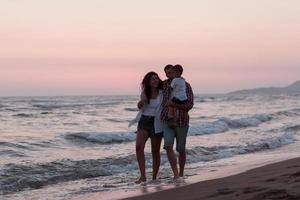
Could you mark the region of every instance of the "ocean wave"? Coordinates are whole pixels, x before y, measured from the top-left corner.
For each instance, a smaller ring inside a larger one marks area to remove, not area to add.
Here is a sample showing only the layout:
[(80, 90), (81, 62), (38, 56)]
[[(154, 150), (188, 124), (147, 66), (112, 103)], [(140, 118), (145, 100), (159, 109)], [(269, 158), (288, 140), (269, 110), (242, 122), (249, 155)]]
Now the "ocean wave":
[(257, 126), (265, 122), (272, 120), (272, 116), (270, 115), (253, 115), (255, 116), (236, 119), (222, 118), (216, 121), (203, 124), (199, 126), (194, 126), (190, 127), (189, 134), (194, 136), (197, 135), (202, 135), (209, 134), (222, 133), (227, 131), (230, 129), (244, 128)]
[(39, 108), (43, 110), (49, 110), (61, 108), (62, 106), (47, 104), (34, 104), (31, 106)]
[(125, 111), (136, 112), (140, 111), (139, 110), (138, 108), (124, 108)]
[(210, 161), (220, 159), (231, 157), (238, 155), (257, 152), (267, 150), (275, 149), (292, 143), (296, 141), (296, 140), (293, 133), (284, 133), (283, 135), (276, 137), (267, 138), (256, 142), (238, 146), (228, 146), (206, 147), (196, 147), (187, 150), (188, 157), (190, 162)]
[(197, 96), (199, 97), (195, 96), (194, 98), (194, 102), (198, 102), (202, 103), (207, 101), (205, 97), (203, 97)]
[(290, 125), (284, 128), (284, 131), (287, 132), (299, 132), (300, 130), (300, 125), (296, 124), (298, 125)]
[(230, 101), (228, 102), (237, 101), (243, 101), (247, 99), (248, 98), (250, 97), (247, 95), (225, 95), (227, 96), (223, 96), (223, 101)]
[(210, 102), (219, 101), (223, 99), (217, 96), (195, 96), (194, 98), (194, 102), (204, 103), (206, 102)]
[(255, 115), (251, 117), (242, 118), (238, 119), (230, 119), (226, 118), (220, 119), (223, 121), (227, 123), (230, 128), (243, 128), (257, 126), (262, 123), (267, 122), (273, 119), (271, 115), (267, 115), (261, 114), (263, 115)]
[[(47, 148), (59, 148), (59, 146), (57, 140), (51, 140), (45, 141), (41, 140), (41, 141), (40, 141), (37, 140), (28, 142), (24, 141), (19, 143), (5, 142), (0, 142), (0, 148), (6, 150), (12, 150), (16, 152), (35, 151), (41, 150)], [(22, 155), (24, 154), (22, 153), (21, 153)]]
[(64, 136), (65, 139), (73, 141), (97, 143), (102, 144), (109, 144), (116, 143), (129, 142), (134, 141), (136, 136), (134, 133), (124, 133), (126, 132), (120, 133), (115, 133), (117, 132), (110, 133), (106, 133), (88, 132), (80, 132), (76, 133), (69, 133), (65, 135)]
[(105, 120), (107, 121), (119, 123), (127, 122), (127, 120), (123, 120), (111, 118), (106, 118)]
[[(121, 173), (137, 173), (138, 167), (135, 154), (129, 154), (131, 155), (116, 157), (108, 157), (100, 159), (90, 160), (82, 160), (78, 161), (66, 159), (45, 163), (40, 163), (23, 165), (19, 164), (8, 164), (0, 169), (0, 193), (7, 194), (21, 191), (27, 189), (38, 189), (48, 185), (53, 184), (90, 178), (95, 178), (103, 176), (109, 176)], [(226, 158), (232, 157), (236, 155), (251, 153), (277, 148), (294, 142), (295, 140), (293, 133), (284, 133), (284, 134), (276, 137), (272, 137), (251, 143), (237, 146), (224, 146), (202, 147), (198, 146), (187, 149), (187, 159), (188, 163), (206, 162)], [(165, 152), (161, 155), (161, 165), (169, 165)], [(146, 166), (151, 168), (151, 154), (146, 152)]]
[(18, 110), (17, 109), (5, 108), (5, 111), (17, 112)]
[(8, 147), (13, 148), (24, 149), (28, 149), (30, 148), (24, 145), (15, 143), (7, 142), (0, 142), (0, 147)]
[(91, 106), (95, 107), (100, 106), (111, 106), (118, 105), (121, 103), (119, 102), (103, 102), (101, 103), (85, 103), (67, 104), (32, 104), (32, 106), (38, 108), (42, 110), (50, 110), (64, 108), (77, 108)]
[(11, 116), (18, 117), (22, 117), (27, 118), (34, 117), (34, 115), (33, 114), (19, 113), (20, 114), (15, 114)]
[(52, 112), (42, 112), (39, 114), (43, 115), (52, 114)]
[(207, 123), (197, 126), (193, 126), (189, 128), (189, 132), (188, 134), (193, 136), (200, 135), (213, 134), (217, 133), (221, 133), (225, 132), (229, 130), (229, 127), (227, 123), (223, 121), (219, 120), (216, 121)]
[(49, 103), (54, 102), (49, 99), (30, 99), (29, 102), (32, 103)]
[[(273, 118), (269, 115), (257, 115), (245, 118), (235, 119), (222, 118), (216, 121), (203, 124), (199, 126), (194, 126), (190, 127), (189, 134), (193, 136), (200, 135), (209, 134), (222, 133), (227, 131), (230, 129), (244, 128), (256, 126), (260, 124), (271, 120)], [(75, 133), (67, 133), (64, 137), (65, 139), (77, 142), (86, 142), (103, 144), (107, 144), (127, 142), (131, 142), (135, 140), (136, 135), (133, 133), (119, 132), (121, 133), (115, 132), (108, 133), (102, 132), (104, 133), (98, 132), (100, 133), (94, 132), (79, 132)], [(110, 119), (106, 120), (117, 122), (124, 122), (122, 121)]]
[(277, 112), (272, 115), (276, 116), (288, 116), (286, 117), (300, 116), (300, 109), (298, 108), (294, 109), (293, 109), (282, 111)]
[(75, 161), (66, 159), (47, 163), (38, 163), (29, 165), (13, 164), (8, 164), (0, 169), (0, 194), (7, 194), (21, 191), (27, 189), (38, 189), (48, 185), (64, 182), (77, 180), (90, 178), (94, 178), (104, 176), (109, 176), (115, 173), (127, 172), (133, 169), (135, 170), (137, 169), (137, 165), (135, 161), (135, 155), (130, 155), (125, 157), (115, 158), (109, 158), (94, 160), (87, 160)]
[(25, 157), (25, 154), (23, 153), (12, 150), (6, 149), (8, 150), (0, 150), (0, 157)]
[(36, 150), (48, 148), (59, 148), (59, 145), (57, 140), (50, 140), (46, 141), (40, 141), (28, 142), (24, 142), (24, 144), (28, 145), (28, 149), (29, 148), (32, 150)]

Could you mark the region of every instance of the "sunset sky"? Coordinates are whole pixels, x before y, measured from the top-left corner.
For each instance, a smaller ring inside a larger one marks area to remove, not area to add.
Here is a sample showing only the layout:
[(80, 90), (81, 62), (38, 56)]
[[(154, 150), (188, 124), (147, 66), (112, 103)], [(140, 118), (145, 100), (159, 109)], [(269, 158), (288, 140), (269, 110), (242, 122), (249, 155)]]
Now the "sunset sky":
[(300, 79), (300, 0), (158, 0), (0, 0), (0, 96), (37, 95), (84, 95), (137, 94), (139, 90), (139, 84), (144, 74), (150, 71), (156, 71), (164, 79), (163, 68), (166, 64), (182, 64), (185, 70), (183, 75), (193, 86), (195, 93), (212, 93), (227, 92), (238, 89), (266, 86), (284, 86)]

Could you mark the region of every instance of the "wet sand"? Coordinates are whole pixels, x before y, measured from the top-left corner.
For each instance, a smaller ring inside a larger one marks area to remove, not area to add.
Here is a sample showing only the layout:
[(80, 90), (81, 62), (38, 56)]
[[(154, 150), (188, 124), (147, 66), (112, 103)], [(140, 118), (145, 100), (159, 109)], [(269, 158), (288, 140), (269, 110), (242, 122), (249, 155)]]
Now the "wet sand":
[(184, 186), (148, 194), (134, 197), (126, 198), (128, 200), (164, 200), (166, 199), (179, 200), (205, 199), (214, 200), (275, 200), (279, 199), (286, 200), (300, 200), (300, 158), (297, 158), (253, 169), (240, 174), (218, 179), (210, 180), (196, 183)]

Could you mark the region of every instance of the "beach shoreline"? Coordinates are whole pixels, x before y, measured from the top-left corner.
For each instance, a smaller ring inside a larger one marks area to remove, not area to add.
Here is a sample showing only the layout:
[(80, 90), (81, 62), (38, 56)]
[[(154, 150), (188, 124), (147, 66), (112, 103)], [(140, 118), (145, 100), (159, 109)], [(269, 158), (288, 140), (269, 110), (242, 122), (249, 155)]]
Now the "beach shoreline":
[(181, 200), (198, 199), (222, 200), (237, 199), (235, 200), (249, 199), (253, 200), (260, 199), (260, 200), (267, 199), (283, 199), (296, 200), (300, 199), (300, 157), (296, 158), (271, 164), (250, 170), (243, 173), (223, 178), (205, 181), (200, 182), (184, 186), (145, 195), (127, 198), (127, 200), (137, 200), (141, 199), (146, 200), (154, 199), (158, 200), (163, 199)]
[[(291, 197), (299, 195), (292, 187), (300, 187), (300, 177), (294, 177), (298, 182), (292, 182), (290, 187), (286, 187), (284, 183), (276, 182), (283, 174), (290, 174), (291, 178), (295, 174), (300, 173), (300, 160), (298, 148), (299, 148), (299, 143), (294, 143), (294, 144), (283, 147), (279, 149), (267, 152), (261, 152), (249, 155), (242, 155), (237, 158), (231, 158), (227, 159), (227, 163), (233, 163), (229, 165), (220, 167), (217, 163), (214, 168), (212, 167), (202, 170), (200, 174), (186, 178), (185, 183), (164, 185), (160, 184), (142, 187), (134, 190), (128, 190), (83, 194), (71, 199), (80, 200), (78, 199), (93, 200), (122, 199), (134, 200), (143, 199), (188, 199), (227, 199), (252, 199), (251, 195), (254, 196), (271, 190), (271, 194), (267, 193), (266, 196), (273, 195), (274, 190), (277, 195), (282, 195), (282, 192), (286, 194), (291, 193)], [(272, 172), (271, 177), (267, 174), (263, 174), (261, 171)], [(248, 179), (252, 183), (247, 185), (247, 181), (242, 181)], [(275, 177), (275, 181), (266, 182), (265, 180), (271, 180)], [(184, 196), (176, 196), (180, 193), (187, 194)], [(196, 194), (202, 194), (202, 196), (197, 197)], [(269, 184), (271, 189), (267, 189)], [(239, 195), (239, 198), (235, 196), (231, 195)], [(234, 163), (232, 162), (238, 160), (238, 162)], [(286, 170), (279, 171), (284, 168)], [(288, 178), (284, 181), (289, 181)], [(276, 189), (277, 184), (279, 188)], [(294, 149), (293, 153), (290, 152)]]
[[(181, 186), (170, 185), (169, 187), (161, 187), (149, 189), (142, 187), (143, 193), (135, 191), (129, 191), (125, 194), (124, 192), (116, 193), (110, 195), (112, 199), (141, 200), (162, 200), (166, 199), (179, 200), (202, 199), (217, 200), (232, 200), (230, 199), (242, 200), (247, 199), (252, 200), (277, 199), (300, 200), (300, 157), (291, 159), (266, 165), (256, 168), (234, 175), (230, 175), (225, 177), (202, 181)], [(104, 195), (97, 192), (96, 194), (84, 195), (74, 199), (97, 200), (104, 198), (107, 199), (109, 194)]]

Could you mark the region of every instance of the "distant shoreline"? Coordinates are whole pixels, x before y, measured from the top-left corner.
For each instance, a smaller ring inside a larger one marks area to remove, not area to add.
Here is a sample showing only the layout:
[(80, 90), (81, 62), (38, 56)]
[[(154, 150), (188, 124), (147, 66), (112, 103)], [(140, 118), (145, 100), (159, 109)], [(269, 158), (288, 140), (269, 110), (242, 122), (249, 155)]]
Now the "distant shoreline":
[(238, 94), (287, 94), (300, 93), (300, 81), (297, 81), (285, 87), (267, 87), (261, 88), (247, 89), (234, 91), (227, 93), (229, 94), (233, 94), (231, 95)]

